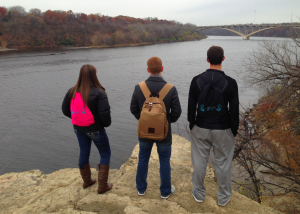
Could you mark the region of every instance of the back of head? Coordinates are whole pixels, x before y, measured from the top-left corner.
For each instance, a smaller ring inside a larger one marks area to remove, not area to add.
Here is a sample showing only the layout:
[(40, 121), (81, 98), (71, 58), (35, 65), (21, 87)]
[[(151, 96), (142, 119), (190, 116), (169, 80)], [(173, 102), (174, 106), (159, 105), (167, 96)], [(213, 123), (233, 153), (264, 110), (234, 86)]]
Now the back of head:
[(220, 65), (222, 62), (224, 54), (224, 52), (223, 48), (222, 48), (218, 46), (212, 46), (212, 48), (211, 46), (207, 52), (207, 57), (210, 63), (210, 64), (215, 65)]
[(92, 87), (95, 87), (101, 90), (105, 91), (105, 90), (100, 83), (98, 79), (96, 74), (97, 70), (96, 69), (93, 65), (87, 64), (86, 64), (81, 67), (78, 80), (75, 86), (71, 89), (70, 94), (70, 101), (74, 98), (77, 92), (79, 92), (80, 93), (85, 104), (89, 107), (89, 103), (90, 91)]
[(95, 67), (94, 66), (89, 64), (86, 64), (82, 66), (80, 70), (78, 81), (77, 83), (79, 88), (89, 88), (92, 86), (96, 86), (99, 81), (96, 74), (97, 71)]
[(162, 68), (162, 60), (160, 58), (156, 57), (152, 57), (147, 61), (147, 65), (149, 70), (152, 74), (159, 74), (161, 72)]

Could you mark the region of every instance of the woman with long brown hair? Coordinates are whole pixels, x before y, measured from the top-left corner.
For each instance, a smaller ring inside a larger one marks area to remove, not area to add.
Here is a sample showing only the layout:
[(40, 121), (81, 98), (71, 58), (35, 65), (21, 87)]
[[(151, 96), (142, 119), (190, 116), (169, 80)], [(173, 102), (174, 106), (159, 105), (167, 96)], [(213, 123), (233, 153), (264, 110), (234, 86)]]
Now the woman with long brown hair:
[(104, 87), (100, 83), (96, 74), (96, 68), (92, 65), (86, 64), (81, 67), (77, 84), (68, 91), (62, 103), (62, 110), (64, 115), (72, 119), (72, 123), (79, 143), (80, 150), (79, 163), (78, 163), (81, 176), (83, 180), (83, 187), (86, 188), (96, 183), (96, 180), (91, 178), (91, 173), (89, 160), (91, 145), (91, 141), (93, 141), (99, 152), (101, 158), (98, 166), (99, 170), (98, 175), (98, 193), (100, 194), (110, 190), (112, 188), (112, 184), (107, 183), (108, 177), (111, 152), (108, 138), (104, 128), (111, 125), (110, 107)]

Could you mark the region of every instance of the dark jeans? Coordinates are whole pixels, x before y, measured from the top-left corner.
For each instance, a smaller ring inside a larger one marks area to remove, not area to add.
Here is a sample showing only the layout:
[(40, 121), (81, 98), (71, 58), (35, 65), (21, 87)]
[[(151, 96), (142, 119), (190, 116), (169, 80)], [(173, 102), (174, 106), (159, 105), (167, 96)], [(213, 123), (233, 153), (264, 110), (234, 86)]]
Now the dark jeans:
[(105, 165), (109, 165), (110, 163), (111, 150), (110, 149), (109, 140), (106, 133), (105, 129), (102, 129), (97, 132), (82, 132), (75, 130), (76, 136), (77, 136), (80, 148), (79, 165), (81, 169), (87, 164), (89, 163), (89, 159), (91, 146), (91, 141), (93, 141), (97, 148), (99, 152), (101, 158), (100, 161), (100, 166), (101, 164)]
[[(156, 143), (157, 147), (157, 151), (159, 156), (160, 166), (160, 173), (161, 183), (160, 188), (161, 194), (162, 196), (166, 196), (170, 194), (171, 192), (171, 168), (170, 164), (171, 150), (172, 141), (168, 143)], [(138, 191), (142, 193), (146, 191), (147, 187), (147, 181), (148, 165), (153, 145), (153, 143), (145, 142), (139, 142), (140, 149), (139, 154), (139, 160), (137, 169), (136, 182), (136, 187)]]

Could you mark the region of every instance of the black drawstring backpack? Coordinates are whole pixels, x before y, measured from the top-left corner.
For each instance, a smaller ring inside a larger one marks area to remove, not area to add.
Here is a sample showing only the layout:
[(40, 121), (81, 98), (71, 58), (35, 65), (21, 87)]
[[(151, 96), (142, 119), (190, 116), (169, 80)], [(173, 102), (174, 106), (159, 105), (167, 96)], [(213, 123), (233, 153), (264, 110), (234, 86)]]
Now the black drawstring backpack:
[(200, 74), (200, 77), (205, 83), (203, 90), (201, 90), (198, 101), (198, 114), (202, 116), (208, 116), (217, 117), (226, 114), (226, 112), (227, 106), (225, 106), (224, 99), (222, 94), (222, 90), (217, 87), (217, 83), (222, 79), (226, 77), (224, 76), (220, 77), (217, 81), (210, 83), (208, 83)]

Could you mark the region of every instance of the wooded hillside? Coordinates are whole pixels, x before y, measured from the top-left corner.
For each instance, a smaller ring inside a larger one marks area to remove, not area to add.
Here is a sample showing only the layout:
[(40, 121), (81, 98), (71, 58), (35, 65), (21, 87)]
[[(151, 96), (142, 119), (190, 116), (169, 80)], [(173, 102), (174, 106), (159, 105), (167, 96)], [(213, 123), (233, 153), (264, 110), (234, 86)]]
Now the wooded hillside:
[(58, 10), (54, 11), (48, 10), (44, 12), (35, 8), (26, 12), (22, 6), (16, 6), (8, 8), (0, 7), (0, 47), (20, 47), (43, 46), (51, 47), (61, 45), (72, 45), (81, 46), (92, 45), (96, 46), (105, 45), (128, 44), (150, 43), (161, 42), (170, 42), (196, 40), (205, 38), (205, 34), (198, 31), (196, 25), (188, 24), (184, 24), (174, 21), (160, 20), (156, 18), (135, 18), (123, 16), (111, 17), (98, 14), (73, 13), (71, 10), (67, 11), (62, 11)]

